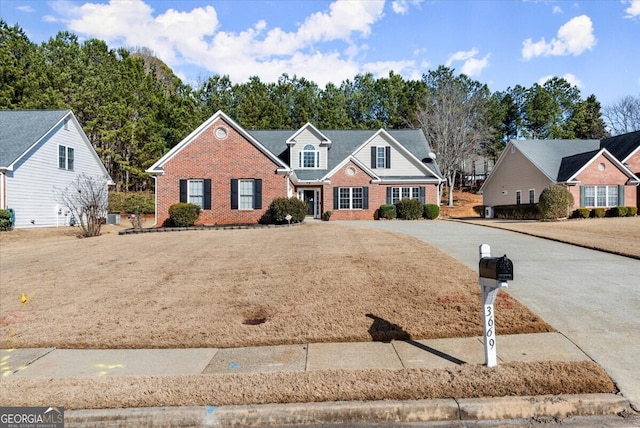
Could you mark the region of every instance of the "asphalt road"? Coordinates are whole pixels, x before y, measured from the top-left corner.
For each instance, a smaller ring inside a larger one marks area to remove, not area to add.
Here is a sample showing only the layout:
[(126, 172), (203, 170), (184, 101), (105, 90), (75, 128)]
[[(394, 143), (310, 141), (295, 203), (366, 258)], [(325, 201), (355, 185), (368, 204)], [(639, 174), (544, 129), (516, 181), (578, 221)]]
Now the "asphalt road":
[(377, 228), (411, 235), (432, 245), (477, 271), (480, 244), (490, 244), (492, 256), (507, 255), (514, 265), (514, 280), (508, 283), (508, 292), (539, 315), (578, 346), (606, 370), (635, 409), (640, 411), (640, 260), (633, 259), (498, 229), (454, 221), (371, 221), (349, 222), (350, 225)]

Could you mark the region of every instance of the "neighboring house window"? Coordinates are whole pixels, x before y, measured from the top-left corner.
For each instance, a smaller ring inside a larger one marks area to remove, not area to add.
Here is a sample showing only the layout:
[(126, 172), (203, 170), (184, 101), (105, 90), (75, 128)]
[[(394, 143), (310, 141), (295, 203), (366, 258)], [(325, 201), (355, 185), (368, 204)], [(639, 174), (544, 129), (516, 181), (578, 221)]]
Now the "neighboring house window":
[(535, 189), (530, 189), (529, 192), (529, 204), (535, 204)]
[(523, 193), (519, 190), (517, 190), (515, 194), (516, 196), (516, 204), (519, 205), (521, 204), (521, 193)]
[(182, 179), (180, 182), (180, 203), (191, 203), (199, 206), (204, 210), (211, 210), (211, 179)]
[(374, 169), (378, 168), (382, 169), (384, 168), (388, 169), (391, 168), (391, 147), (387, 146), (380, 147), (372, 146), (371, 149), (371, 167)]
[(231, 209), (247, 210), (258, 209), (262, 209), (262, 179), (231, 179)]
[(409, 198), (410, 199), (420, 199), (424, 204), (425, 198), (425, 192), (424, 187), (391, 187), (387, 189), (387, 204), (395, 204), (401, 199)]
[(305, 146), (299, 155), (299, 168), (319, 168), (320, 160), (320, 155), (319, 151), (316, 151), (314, 146), (309, 144)]
[(59, 168), (61, 169), (70, 170), (74, 170), (74, 150), (73, 148), (60, 145), (59, 148)]
[(343, 187), (337, 188), (334, 188), (334, 209), (345, 210), (368, 209), (368, 187)]
[(581, 197), (582, 201), (581, 205), (587, 207), (612, 207), (622, 205), (625, 203), (621, 200), (623, 197), (623, 191), (620, 191), (619, 186), (615, 185), (611, 186), (581, 186)]

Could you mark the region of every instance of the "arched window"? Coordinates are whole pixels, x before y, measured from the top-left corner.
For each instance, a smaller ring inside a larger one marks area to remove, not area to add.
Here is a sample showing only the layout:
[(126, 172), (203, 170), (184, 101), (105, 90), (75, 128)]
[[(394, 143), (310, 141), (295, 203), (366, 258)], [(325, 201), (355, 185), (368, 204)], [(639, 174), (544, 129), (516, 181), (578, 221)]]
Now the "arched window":
[(299, 168), (318, 168), (320, 161), (320, 154), (313, 145), (310, 144), (305, 146), (299, 155)]

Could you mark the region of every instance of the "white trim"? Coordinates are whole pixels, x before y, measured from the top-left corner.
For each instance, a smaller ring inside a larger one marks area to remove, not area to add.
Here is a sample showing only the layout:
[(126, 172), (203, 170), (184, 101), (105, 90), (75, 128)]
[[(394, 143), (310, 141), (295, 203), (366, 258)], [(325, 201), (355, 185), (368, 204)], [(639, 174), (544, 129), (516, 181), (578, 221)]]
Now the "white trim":
[(319, 144), (323, 145), (330, 146), (333, 142), (329, 139), (312, 124), (308, 122), (299, 129), (291, 136), (286, 140), (286, 144), (289, 145), (296, 144), (295, 138), (299, 135), (305, 130), (307, 129), (318, 138), (322, 142)]
[(602, 148), (588, 161), (573, 175), (566, 181), (577, 181), (576, 177), (581, 173), (599, 157), (602, 156), (601, 155), (605, 157), (621, 170), (627, 177), (633, 181), (638, 181), (639, 179), (634, 175), (632, 171), (628, 168), (605, 148)]
[(319, 181), (326, 181), (330, 180), (331, 175), (332, 176), (345, 166), (349, 162), (351, 162), (358, 166), (361, 169), (375, 181), (381, 181), (381, 178), (374, 173), (371, 169), (366, 166), (355, 157), (355, 152), (347, 157), (335, 167), (322, 177)]

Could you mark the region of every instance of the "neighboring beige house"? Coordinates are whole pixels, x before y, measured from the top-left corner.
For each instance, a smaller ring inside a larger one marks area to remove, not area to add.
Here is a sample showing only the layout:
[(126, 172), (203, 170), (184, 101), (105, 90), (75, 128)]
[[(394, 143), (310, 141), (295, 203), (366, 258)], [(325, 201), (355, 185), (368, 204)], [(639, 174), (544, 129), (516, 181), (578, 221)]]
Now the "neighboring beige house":
[[(550, 185), (557, 184), (566, 186), (574, 197), (574, 208), (589, 207), (638, 206), (638, 186), (640, 181), (630, 168), (631, 164), (640, 166), (640, 136), (639, 132), (601, 140), (513, 140), (509, 142), (481, 189), (486, 216), (491, 218), (494, 207), (499, 206), (537, 203), (541, 192)], [(626, 156), (621, 160), (613, 153)]]

